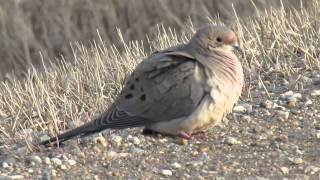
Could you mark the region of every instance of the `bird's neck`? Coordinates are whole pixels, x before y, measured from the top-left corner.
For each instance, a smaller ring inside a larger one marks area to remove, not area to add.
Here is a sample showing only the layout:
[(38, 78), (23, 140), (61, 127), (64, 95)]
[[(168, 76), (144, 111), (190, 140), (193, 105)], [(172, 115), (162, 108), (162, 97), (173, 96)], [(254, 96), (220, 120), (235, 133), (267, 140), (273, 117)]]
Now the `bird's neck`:
[(207, 50), (203, 50), (194, 54), (196, 60), (205, 67), (206, 67), (205, 70), (208, 75), (213, 77), (218, 80), (225, 82), (225, 84), (228, 84), (232, 86), (237, 85), (241, 85), (242, 87), (243, 79), (243, 70), (241, 64), (238, 59), (233, 53), (234, 52), (224, 49), (220, 49), (218, 48), (212, 51)]

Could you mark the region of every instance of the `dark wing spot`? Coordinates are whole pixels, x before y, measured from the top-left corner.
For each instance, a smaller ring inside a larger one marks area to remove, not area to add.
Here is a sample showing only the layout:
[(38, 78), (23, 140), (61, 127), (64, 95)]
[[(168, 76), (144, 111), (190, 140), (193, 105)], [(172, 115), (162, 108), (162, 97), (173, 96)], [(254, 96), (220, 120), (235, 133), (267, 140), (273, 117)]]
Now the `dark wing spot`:
[(140, 80), (139, 77), (136, 77), (135, 80), (137, 82)]
[(145, 101), (146, 99), (146, 95), (144, 93), (141, 97), (140, 95), (140, 100)]
[(144, 88), (142, 86), (140, 89), (141, 92), (144, 92)]
[(125, 95), (126, 100), (127, 99), (129, 99), (133, 97), (133, 94), (129, 94), (131, 93)]
[(131, 86), (130, 84), (130, 90), (134, 90), (135, 88), (136, 87), (132, 84)]

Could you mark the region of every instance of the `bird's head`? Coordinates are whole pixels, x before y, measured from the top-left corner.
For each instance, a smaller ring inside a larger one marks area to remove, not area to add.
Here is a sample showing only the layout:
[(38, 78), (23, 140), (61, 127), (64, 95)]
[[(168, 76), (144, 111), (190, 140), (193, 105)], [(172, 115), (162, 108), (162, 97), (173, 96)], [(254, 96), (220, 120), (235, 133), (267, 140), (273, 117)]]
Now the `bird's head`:
[(220, 49), (230, 51), (234, 49), (241, 51), (241, 50), (237, 44), (238, 40), (236, 34), (230, 29), (225, 26), (221, 25), (207, 25), (207, 26), (200, 28), (193, 37), (190, 42), (190, 46), (191, 45), (195, 47), (199, 47), (204, 50), (214, 51), (216, 49)]

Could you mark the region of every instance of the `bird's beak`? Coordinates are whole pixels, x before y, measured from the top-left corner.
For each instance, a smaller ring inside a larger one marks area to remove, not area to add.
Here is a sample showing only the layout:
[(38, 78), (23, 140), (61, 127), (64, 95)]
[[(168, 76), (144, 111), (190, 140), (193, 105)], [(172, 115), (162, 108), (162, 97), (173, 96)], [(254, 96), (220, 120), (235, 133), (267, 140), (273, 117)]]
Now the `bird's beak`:
[(244, 52), (240, 46), (238, 45), (233, 45), (232, 47), (240, 53), (243, 58), (244, 56)]

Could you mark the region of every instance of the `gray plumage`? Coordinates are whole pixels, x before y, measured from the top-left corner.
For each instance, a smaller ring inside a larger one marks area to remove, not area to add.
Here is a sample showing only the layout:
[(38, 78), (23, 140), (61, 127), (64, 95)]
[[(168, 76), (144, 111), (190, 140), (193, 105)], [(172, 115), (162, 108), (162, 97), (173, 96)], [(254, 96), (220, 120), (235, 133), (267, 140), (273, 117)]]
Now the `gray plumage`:
[(111, 107), (97, 119), (84, 125), (52, 138), (40, 144), (44, 144), (59, 141), (61, 142), (77, 136), (84, 136), (110, 128), (122, 129), (132, 127), (143, 126), (148, 129), (165, 134), (174, 135), (191, 135), (196, 132), (203, 131), (216, 124), (228, 113), (231, 112), (233, 106), (237, 101), (241, 93), (243, 82), (243, 71), (239, 61), (232, 51), (232, 46), (236, 43), (237, 39), (235, 33), (224, 26), (218, 25), (208, 25), (198, 31), (190, 41), (189, 43), (170, 48), (162, 51), (155, 52), (141, 62), (130, 76), (123, 89)]

